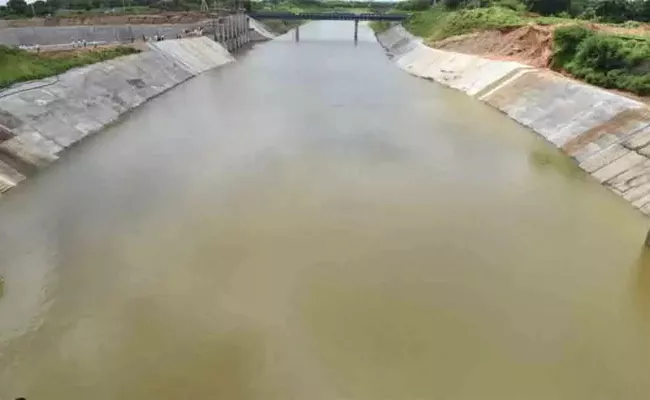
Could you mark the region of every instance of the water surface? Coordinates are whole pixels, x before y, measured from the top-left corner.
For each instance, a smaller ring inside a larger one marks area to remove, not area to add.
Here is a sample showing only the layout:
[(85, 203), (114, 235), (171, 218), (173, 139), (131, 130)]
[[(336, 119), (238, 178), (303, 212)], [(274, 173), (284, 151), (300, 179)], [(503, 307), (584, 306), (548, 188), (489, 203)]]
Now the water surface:
[(406, 75), (389, 62), (367, 28), (361, 27), (359, 44), (352, 42), (353, 22), (320, 22), (301, 27), (300, 44), (288, 37), (259, 46), (232, 65), (202, 75), (145, 105), (116, 125), (80, 145), (50, 169), (0, 200), (0, 271), (7, 283), (0, 304), (0, 399), (91, 400), (199, 399), (262, 400), (585, 399), (647, 399), (650, 387), (650, 261), (641, 249), (648, 222), (626, 203), (592, 181), (531, 132), (492, 109), (460, 93)]

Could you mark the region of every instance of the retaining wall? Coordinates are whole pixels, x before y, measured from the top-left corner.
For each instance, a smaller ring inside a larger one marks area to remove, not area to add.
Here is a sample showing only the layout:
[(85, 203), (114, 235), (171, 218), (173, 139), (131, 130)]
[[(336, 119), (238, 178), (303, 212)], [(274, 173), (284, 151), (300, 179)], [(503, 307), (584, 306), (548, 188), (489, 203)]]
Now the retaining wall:
[(96, 132), (149, 99), (200, 73), (233, 61), (232, 56), (219, 44), (205, 37), (151, 42), (147, 51), (71, 70), (59, 76), (15, 86), (0, 93), (0, 193), (10, 189), (38, 169), (55, 161), (64, 150), (87, 136)]
[(625, 199), (645, 214), (650, 216), (650, 109), (642, 102), (564, 77), (551, 71), (538, 69), (514, 62), (489, 60), (476, 56), (434, 49), (423, 44), (420, 39), (411, 35), (401, 26), (396, 26), (377, 36), (379, 41), (400, 68), (416, 76), (433, 80), (445, 85), (462, 91), (491, 105), (537, 133), (575, 159), (579, 166), (607, 187)]

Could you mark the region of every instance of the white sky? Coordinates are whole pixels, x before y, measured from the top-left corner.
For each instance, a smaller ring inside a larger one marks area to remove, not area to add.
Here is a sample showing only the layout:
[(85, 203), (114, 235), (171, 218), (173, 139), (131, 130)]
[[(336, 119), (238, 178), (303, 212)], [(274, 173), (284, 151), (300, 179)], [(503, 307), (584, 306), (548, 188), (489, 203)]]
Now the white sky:
[[(384, 2), (401, 1), (405, 1), (403, 0), (375, 0), (373, 1), (380, 2)], [(0, 0), (0, 5), (5, 5), (7, 1), (8, 0)], [(26, 0), (27, 3), (30, 4), (38, 0)]]

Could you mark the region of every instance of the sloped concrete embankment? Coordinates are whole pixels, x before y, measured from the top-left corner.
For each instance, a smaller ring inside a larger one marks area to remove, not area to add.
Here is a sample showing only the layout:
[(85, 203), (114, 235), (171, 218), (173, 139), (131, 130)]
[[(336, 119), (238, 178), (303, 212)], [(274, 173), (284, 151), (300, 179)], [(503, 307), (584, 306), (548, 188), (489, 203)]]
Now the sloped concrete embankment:
[(538, 69), (514, 62), (489, 60), (476, 56), (456, 53), (430, 48), (400, 26), (396, 26), (377, 36), (379, 41), (400, 68), (416, 76), (436, 81), (449, 87), (462, 91), (495, 107), (520, 123), (530, 128), (573, 158), (582, 169), (644, 213), (650, 216), (650, 110), (644, 103), (566, 78), (551, 71)]
[(137, 107), (149, 99), (200, 73), (233, 61), (232, 56), (219, 44), (207, 38), (192, 38), (151, 43), (147, 51), (68, 71), (60, 76), (31, 82), (13, 87), (0, 93), (0, 193), (8, 190), (37, 170), (55, 161), (64, 150), (89, 135), (116, 121), (121, 115)]
[(250, 27), (252, 30), (253, 35), (252, 40), (259, 41), (270, 40), (278, 36), (273, 32), (263, 23), (252, 18), (249, 18)]

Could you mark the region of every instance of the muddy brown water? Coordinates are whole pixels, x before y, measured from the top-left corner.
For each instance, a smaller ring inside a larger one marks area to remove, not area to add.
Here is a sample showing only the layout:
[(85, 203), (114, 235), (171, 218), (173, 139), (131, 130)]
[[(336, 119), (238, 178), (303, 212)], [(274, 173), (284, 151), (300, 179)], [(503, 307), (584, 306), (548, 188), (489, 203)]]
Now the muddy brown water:
[(598, 185), (535, 135), (494, 110), (458, 92), (407, 75), (390, 63), (366, 27), (357, 46), (352, 43), (353, 23), (318, 22), (302, 27), (300, 44), (288, 37), (256, 47), (232, 65), (207, 73), (158, 98), (65, 155), (61, 161), (0, 200), (0, 273), (6, 279), (0, 304), (0, 399), (91, 399), (366, 400), (481, 399), (647, 399), (650, 388), (650, 260), (641, 248), (648, 222), (626, 203)]

